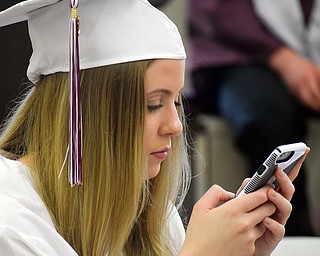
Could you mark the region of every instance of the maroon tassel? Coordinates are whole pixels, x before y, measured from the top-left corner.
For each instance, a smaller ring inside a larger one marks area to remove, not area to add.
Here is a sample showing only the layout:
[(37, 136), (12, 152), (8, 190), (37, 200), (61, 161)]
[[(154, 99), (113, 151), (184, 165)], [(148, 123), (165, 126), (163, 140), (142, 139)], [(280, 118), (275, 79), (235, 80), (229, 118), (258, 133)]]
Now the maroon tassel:
[(70, 0), (71, 13), (70, 24), (70, 47), (69, 51), (70, 57), (69, 63), (70, 67), (70, 104), (69, 137), (69, 154), (68, 177), (71, 186), (82, 185), (83, 180), (82, 171), (82, 117), (80, 85), (80, 74), (79, 51), (79, 44), (78, 39), (80, 30), (79, 23), (79, 18), (77, 14), (77, 8), (79, 4), (79, 0)]

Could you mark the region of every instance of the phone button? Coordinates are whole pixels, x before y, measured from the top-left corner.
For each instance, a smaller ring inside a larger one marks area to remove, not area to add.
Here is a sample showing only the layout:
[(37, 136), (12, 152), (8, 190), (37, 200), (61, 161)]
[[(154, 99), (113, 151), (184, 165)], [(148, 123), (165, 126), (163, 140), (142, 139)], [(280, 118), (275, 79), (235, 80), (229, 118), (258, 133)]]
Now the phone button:
[(267, 168), (263, 165), (262, 165), (258, 168), (257, 173), (260, 175), (262, 175), (266, 169)]

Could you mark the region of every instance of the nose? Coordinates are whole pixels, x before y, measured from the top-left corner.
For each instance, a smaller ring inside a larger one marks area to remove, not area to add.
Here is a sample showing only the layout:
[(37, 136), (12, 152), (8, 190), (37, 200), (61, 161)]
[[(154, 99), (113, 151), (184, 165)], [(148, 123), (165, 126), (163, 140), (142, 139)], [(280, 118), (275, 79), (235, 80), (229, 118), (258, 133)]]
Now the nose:
[(163, 123), (163, 124), (161, 127), (161, 133), (165, 135), (166, 134), (167, 134), (173, 137), (174, 136), (178, 136), (182, 134), (183, 128), (181, 120), (179, 116), (179, 114), (176, 108), (174, 107), (168, 114), (164, 116)]

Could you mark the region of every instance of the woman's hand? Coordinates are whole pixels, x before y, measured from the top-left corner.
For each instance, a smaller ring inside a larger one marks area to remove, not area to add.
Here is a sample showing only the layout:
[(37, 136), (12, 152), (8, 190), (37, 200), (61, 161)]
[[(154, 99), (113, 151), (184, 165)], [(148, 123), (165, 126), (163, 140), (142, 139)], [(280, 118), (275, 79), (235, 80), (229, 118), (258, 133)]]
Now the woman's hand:
[(197, 203), (194, 207), (187, 230), (185, 241), (179, 255), (181, 256), (186, 255), (190, 256), (195, 255), (199, 255), (204, 256), (208, 255), (231, 256), (235, 255), (240, 256), (256, 255), (263, 256), (270, 255), (279, 242), (283, 238), (285, 231), (284, 225), (289, 217), (292, 209), (290, 202), (294, 192), (294, 187), (291, 181), (297, 176), (300, 168), (307, 154), (305, 154), (288, 176), (279, 168), (275, 174), (279, 184), (277, 192), (270, 184), (252, 193), (234, 199), (234, 194), (228, 192), (216, 185), (210, 188), (207, 192)]
[(279, 185), (277, 191), (273, 190), (268, 191), (268, 197), (270, 201), (276, 206), (276, 212), (271, 216), (264, 219), (263, 223), (266, 228), (266, 231), (261, 238), (256, 241), (256, 251), (254, 255), (268, 255), (272, 252), (283, 237), (285, 233), (285, 225), (290, 215), (292, 210), (292, 205), (289, 203), (293, 196), (295, 190), (292, 182), (297, 176), (301, 167), (301, 166), (310, 150), (308, 147), (306, 152), (302, 158), (288, 175), (284, 173), (281, 169), (276, 169), (275, 175)]
[(276, 212), (276, 208), (273, 203), (269, 202), (268, 191), (273, 188), (267, 186), (255, 192), (237, 199), (229, 200), (234, 198), (234, 194), (228, 192), (215, 184), (207, 192), (197, 203), (194, 207), (193, 212), (187, 230), (184, 244), (179, 255), (199, 255), (203, 256), (208, 255), (237, 255), (242, 256), (253, 255), (255, 251), (255, 242), (266, 232), (266, 227), (262, 223), (265, 218), (272, 215)]

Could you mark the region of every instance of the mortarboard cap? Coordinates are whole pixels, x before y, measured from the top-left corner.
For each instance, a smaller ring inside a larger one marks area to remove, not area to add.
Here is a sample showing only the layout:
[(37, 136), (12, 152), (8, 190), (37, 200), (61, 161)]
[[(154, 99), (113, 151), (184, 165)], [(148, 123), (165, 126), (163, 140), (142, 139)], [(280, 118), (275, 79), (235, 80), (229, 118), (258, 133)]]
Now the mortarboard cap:
[[(80, 58), (80, 69), (88, 68), (145, 59), (165, 58), (174, 59), (184, 59), (186, 55), (180, 35), (175, 25), (160, 11), (154, 7), (146, 0), (79, 0), (78, 14), (80, 19), (80, 27), (81, 33), (79, 38)], [(69, 57), (68, 53), (69, 41), (69, 27), (70, 9), (68, 0), (24, 0), (0, 12), (0, 27), (25, 20), (28, 20), (30, 38), (32, 43), (33, 51), (27, 73), (29, 79), (35, 84), (42, 75), (50, 74), (61, 71), (69, 72)]]

